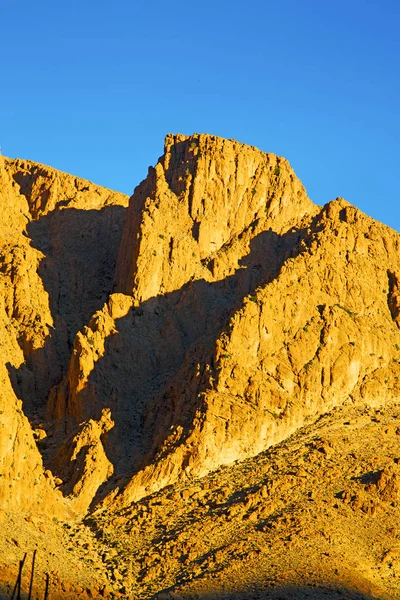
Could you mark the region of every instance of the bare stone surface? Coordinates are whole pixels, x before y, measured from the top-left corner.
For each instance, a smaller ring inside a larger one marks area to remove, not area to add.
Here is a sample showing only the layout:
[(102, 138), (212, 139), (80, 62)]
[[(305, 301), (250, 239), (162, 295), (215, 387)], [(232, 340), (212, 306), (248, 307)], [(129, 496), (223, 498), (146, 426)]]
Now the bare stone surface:
[(53, 511), (55, 516), (66, 510), (61, 493), (52, 490), (51, 480), (45, 478), (40, 452), (45, 453), (49, 440), (46, 430), (51, 431), (51, 424), (43, 421), (48, 394), (52, 386), (59, 381), (67, 370), (71, 341), (96, 308), (101, 306), (110, 290), (119, 239), (122, 231), (123, 208), (128, 198), (43, 165), (0, 157), (0, 344), (0, 421), (1, 475), (0, 488), (1, 506), (9, 509), (27, 507), (33, 511)]
[(178, 480), (204, 475), (212, 469), (253, 455), (282, 440), (310, 420), (340, 404), (353, 403), (376, 406), (399, 397), (399, 357), (395, 274), (400, 272), (399, 234), (371, 219), (340, 198), (321, 208), (312, 204), (287, 161), (233, 141), (202, 135), (166, 137), (165, 153), (131, 199), (118, 257), (114, 288), (108, 302), (77, 335), (67, 377), (53, 392), (50, 406), (58, 419), (64, 415), (76, 422), (99, 418), (102, 408), (110, 408), (115, 425), (104, 438), (106, 452), (122, 480), (109, 482), (110, 495), (104, 502), (123, 506)]
[(22, 553), (39, 548), (38, 573), (52, 572), (53, 598), (290, 598), (400, 598), (399, 577), (400, 428), (399, 420), (400, 370), (400, 234), (366, 216), (342, 198), (316, 207), (286, 160), (231, 140), (198, 134), (166, 136), (164, 154), (129, 198), (43, 165), (0, 157), (0, 509), (1, 590), (8, 594)]

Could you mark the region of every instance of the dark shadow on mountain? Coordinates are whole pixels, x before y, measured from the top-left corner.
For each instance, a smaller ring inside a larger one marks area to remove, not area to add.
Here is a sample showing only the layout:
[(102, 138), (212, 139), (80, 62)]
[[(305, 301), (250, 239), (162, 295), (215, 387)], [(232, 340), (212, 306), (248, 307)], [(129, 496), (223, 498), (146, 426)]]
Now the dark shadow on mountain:
[(185, 600), (379, 600), (377, 597), (361, 593), (355, 590), (350, 590), (339, 585), (321, 585), (317, 584), (311, 585), (290, 585), (284, 586), (278, 585), (274, 586), (271, 584), (263, 588), (255, 586), (251, 586), (252, 590), (243, 590), (231, 592), (199, 593), (189, 594), (179, 593), (179, 589), (173, 591), (167, 590), (148, 597), (148, 600), (169, 600), (167, 598)]
[[(264, 587), (251, 586), (252, 590), (243, 590), (231, 592), (197, 593), (190, 594), (180, 593), (179, 589), (172, 591), (172, 588), (147, 597), (147, 600), (380, 600), (379, 597), (352, 590), (339, 585), (329, 584), (321, 585), (317, 584), (309, 585), (285, 585), (285, 586), (269, 584)], [(84, 593), (75, 594), (71, 591), (63, 593), (62, 591), (52, 589), (50, 578), (49, 598), (53, 598), (69, 600), (75, 600), (88, 596)], [(3, 584), (0, 589), (0, 600), (9, 600), (15, 586), (15, 582)], [(21, 587), (21, 599), (28, 599), (28, 589)], [(134, 600), (135, 596), (126, 593), (122, 596), (128, 600)], [(45, 584), (41, 584), (40, 590), (43, 594)]]
[(8, 364), (10, 377), (15, 393), (23, 402), (25, 414), (31, 419), (36, 415), (43, 416), (46, 401), (51, 387), (60, 381), (66, 372), (74, 338), (79, 330), (87, 324), (93, 314), (102, 307), (111, 290), (116, 261), (124, 222), (125, 210), (122, 206), (111, 206), (96, 210), (86, 210), (70, 209), (54, 211), (43, 217), (29, 223), (27, 230), (32, 246), (45, 254), (40, 264), (39, 273), (46, 291), (49, 295), (50, 308), (54, 323), (43, 347), (35, 350), (30, 349), (28, 340), (22, 337), (19, 341), (25, 357), (25, 364), (18, 370)]
[[(90, 396), (99, 384), (104, 390), (104, 373), (109, 374), (107, 385), (113, 384), (102, 397), (117, 400), (110, 405), (115, 427), (107, 434), (106, 447), (107, 455), (113, 464), (117, 476), (139, 470), (150, 461), (172, 424), (182, 427), (183, 435), (186, 434), (198, 405), (196, 397), (207, 381), (206, 364), (214, 368), (213, 356), (216, 340), (234, 312), (240, 307), (245, 297), (254, 293), (257, 287), (273, 280), (281, 267), (283, 255), (287, 257), (298, 241), (299, 232), (294, 236), (281, 237), (271, 230), (261, 233), (252, 240), (250, 254), (242, 259), (241, 266), (233, 275), (213, 283), (203, 280), (191, 281), (175, 292), (149, 299), (137, 309), (131, 309), (127, 315), (117, 321), (118, 332), (108, 339), (107, 351), (97, 364), (89, 379), (87, 390)], [(191, 390), (192, 403), (186, 405), (184, 414), (177, 414), (172, 391), (175, 381), (182, 366), (191, 373), (198, 370), (199, 376), (185, 383)], [(125, 356), (134, 356), (134, 361), (123, 361)], [(99, 398), (97, 418), (102, 407)], [(82, 402), (88, 404), (89, 398)]]
[(372, 485), (370, 484), (376, 485), (382, 472), (382, 470), (377, 470), (379, 471), (370, 471), (361, 475), (362, 476), (354, 477), (353, 479), (360, 482), (361, 484), (368, 485)]
[[(110, 408), (115, 427), (102, 437), (108, 458), (113, 464), (115, 478), (99, 490), (99, 499), (151, 461), (165, 438), (172, 423), (182, 429), (179, 443), (184, 443), (198, 404), (198, 397), (207, 387), (210, 373), (214, 368), (215, 343), (231, 317), (240, 307), (247, 296), (256, 301), (254, 294), (257, 288), (274, 281), (287, 258), (296, 256), (307, 250), (309, 229), (292, 229), (281, 236), (271, 229), (254, 236), (250, 243), (250, 253), (242, 258), (235, 273), (212, 283), (202, 280), (190, 281), (176, 291), (149, 299), (116, 321), (116, 331), (106, 339), (104, 355), (97, 360), (86, 387), (79, 392), (80, 415), (73, 426), (70, 419), (62, 426), (64, 439), (75, 434), (78, 423), (90, 419), (99, 419), (103, 408)], [(58, 382), (65, 375), (72, 343), (77, 331), (87, 324), (95, 311), (101, 308), (110, 291), (122, 229), (124, 208), (109, 207), (98, 211), (80, 211), (72, 209), (49, 215), (31, 224), (29, 230), (33, 245), (46, 255), (40, 266), (40, 274), (48, 293), (56, 326), (45, 347), (31, 353), (26, 364), (19, 369), (9, 368), (11, 379), (29, 417), (38, 413), (38, 407), (29, 405), (29, 386), (24, 386), (27, 367), (35, 376), (35, 382), (46, 379), (46, 392), (58, 381), (49, 377), (45, 366), (56, 356), (59, 361)], [(175, 398), (181, 369), (190, 374), (185, 384), (189, 400), (181, 412)], [(41, 449), (46, 468), (55, 468), (50, 459), (61, 442), (49, 436)], [(216, 264), (211, 261), (206, 265), (212, 272)], [(258, 226), (255, 221), (249, 226), (254, 232)], [(66, 412), (69, 408), (67, 396)]]
[[(252, 239), (249, 254), (241, 259), (240, 266), (233, 275), (212, 283), (202, 280), (190, 281), (179, 290), (149, 299), (136, 308), (131, 308), (128, 314), (116, 321), (116, 332), (107, 338), (104, 355), (97, 361), (86, 386), (79, 394), (79, 402), (82, 412), (80, 420), (99, 419), (103, 408), (110, 408), (115, 427), (102, 437), (107, 455), (114, 467), (114, 478), (98, 490), (95, 504), (116, 487), (120, 487), (136, 472), (152, 461), (167, 435), (172, 424), (182, 430), (178, 444), (184, 443), (197, 410), (202, 410), (198, 399), (207, 387), (210, 373), (215, 368), (214, 361), (215, 342), (228, 323), (230, 318), (242, 305), (244, 298), (253, 296), (257, 288), (273, 281), (286, 260), (304, 251), (306, 247), (299, 242), (307, 237), (307, 230), (292, 230), (282, 236), (270, 230), (259, 233)], [(183, 405), (176, 401), (184, 378), (183, 386), (188, 399)]]

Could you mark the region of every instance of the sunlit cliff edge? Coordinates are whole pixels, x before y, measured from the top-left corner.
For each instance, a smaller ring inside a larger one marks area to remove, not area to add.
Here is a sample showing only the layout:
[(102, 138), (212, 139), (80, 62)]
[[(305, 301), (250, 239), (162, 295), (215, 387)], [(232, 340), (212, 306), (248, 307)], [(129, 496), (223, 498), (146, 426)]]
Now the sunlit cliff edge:
[[(290, 444), (307, 430), (307, 444), (316, 444), (319, 419), (328, 419), (327, 432), (343, 426), (342, 414), (362, 423), (380, 411), (394, 421), (400, 396), (400, 235), (339, 198), (319, 207), (309, 199), (304, 187), (285, 159), (230, 140), (204, 134), (167, 136), (163, 155), (130, 198), (43, 165), (0, 157), (0, 505), (5, 521), (17, 513), (40, 521), (44, 515), (84, 529), (83, 518), (105, 532), (114, 518), (123, 527), (137, 510), (159, 494), (168, 499), (176, 485), (190, 489), (209, 490), (211, 508), (221, 493), (213, 474), (219, 469), (236, 469), (235, 480), (240, 481), (240, 467), (258, 459), (260, 482), (254, 481), (254, 503), (269, 504), (272, 516), (278, 505), (261, 480), (269, 468), (265, 453), (278, 444)], [(400, 501), (396, 456), (397, 429), (391, 430), (383, 456), (389, 457), (368, 484), (376, 499), (374, 511), (360, 511), (372, 518), (386, 504)], [(389, 572), (372, 572), (359, 581), (341, 581), (365, 592), (396, 597)], [(136, 579), (129, 584), (138, 598), (154, 580), (157, 590), (177, 583), (155, 569), (140, 589)], [(106, 558), (98, 576), (111, 595), (123, 586), (118, 577), (108, 576)], [(289, 496), (299, 483), (294, 480), (281, 491)], [(335, 443), (327, 441), (319, 454), (326, 456)], [(238, 510), (236, 525), (251, 513)], [(343, 478), (344, 459), (336, 469), (338, 479)], [(283, 459), (277, 481), (287, 467)], [(177, 492), (176, 505), (180, 507), (183, 496)]]

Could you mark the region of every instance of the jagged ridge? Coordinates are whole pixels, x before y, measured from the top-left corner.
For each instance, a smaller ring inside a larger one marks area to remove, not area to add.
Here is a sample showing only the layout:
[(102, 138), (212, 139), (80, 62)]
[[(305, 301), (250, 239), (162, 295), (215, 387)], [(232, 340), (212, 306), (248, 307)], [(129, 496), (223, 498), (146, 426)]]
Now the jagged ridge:
[[(304, 189), (285, 160), (229, 140), (200, 136), (168, 136), (164, 155), (132, 196), (119, 252), (113, 296), (76, 339), (68, 376), (52, 396), (51, 407), (58, 419), (66, 414), (78, 423), (100, 417), (103, 408), (110, 408), (115, 427), (101, 437), (119, 480), (111, 480), (102, 493), (108, 504), (121, 507), (183, 477), (196, 478), (221, 465), (251, 456), (288, 436), (305, 422), (345, 402), (361, 402), (374, 405), (397, 398), (397, 325), (393, 318), (396, 292), (392, 273), (398, 273), (398, 234), (366, 217), (341, 199), (321, 209), (308, 200)], [(383, 379), (390, 383), (384, 396), (377, 391)], [(57, 455), (57, 468), (63, 468), (63, 449)], [(72, 427), (66, 448), (76, 433)]]

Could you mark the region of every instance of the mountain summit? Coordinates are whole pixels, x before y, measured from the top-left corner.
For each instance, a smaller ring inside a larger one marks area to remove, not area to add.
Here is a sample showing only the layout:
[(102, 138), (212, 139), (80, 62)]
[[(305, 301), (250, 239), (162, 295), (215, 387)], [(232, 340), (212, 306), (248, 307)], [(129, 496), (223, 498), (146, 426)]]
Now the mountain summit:
[[(222, 466), (239, 465), (310, 427), (332, 415), (380, 410), (398, 404), (400, 397), (400, 234), (366, 216), (340, 197), (321, 207), (315, 205), (285, 159), (230, 140), (204, 134), (167, 136), (163, 155), (130, 198), (44, 166), (26, 161), (1, 158), (0, 169), (0, 338), (1, 470), (0, 497), (3, 510), (40, 515), (45, 512), (63, 520), (89, 518), (109, 521), (133, 505), (173, 486), (204, 480)], [(321, 441), (321, 454), (331, 452)]]

